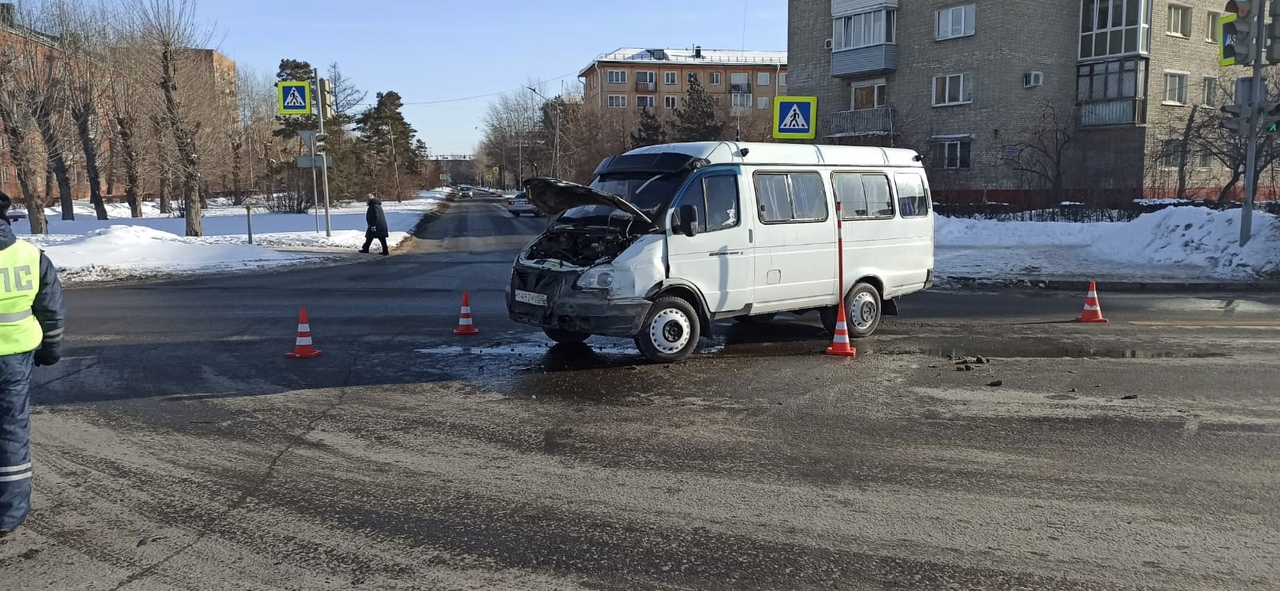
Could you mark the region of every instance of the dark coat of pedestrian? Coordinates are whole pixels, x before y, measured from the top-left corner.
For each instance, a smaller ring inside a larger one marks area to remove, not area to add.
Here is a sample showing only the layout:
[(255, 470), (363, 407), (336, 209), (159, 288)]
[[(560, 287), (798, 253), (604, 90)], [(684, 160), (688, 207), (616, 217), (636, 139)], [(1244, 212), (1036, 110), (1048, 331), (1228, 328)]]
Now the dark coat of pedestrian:
[(369, 197), (366, 218), (367, 223), (366, 240), (359, 252), (368, 253), (373, 241), (376, 239), (381, 243), (383, 256), (389, 254), (387, 240), (389, 233), (387, 221), (380, 201), (375, 197)]
[(29, 242), (18, 239), (10, 226), (8, 211), (12, 201), (0, 191), (0, 358), (0, 539), (8, 536), (25, 521), (30, 511), (32, 480), (34, 472), (30, 451), (30, 382), (34, 366), (49, 366), (60, 362), (65, 311), (57, 269), (41, 250)]

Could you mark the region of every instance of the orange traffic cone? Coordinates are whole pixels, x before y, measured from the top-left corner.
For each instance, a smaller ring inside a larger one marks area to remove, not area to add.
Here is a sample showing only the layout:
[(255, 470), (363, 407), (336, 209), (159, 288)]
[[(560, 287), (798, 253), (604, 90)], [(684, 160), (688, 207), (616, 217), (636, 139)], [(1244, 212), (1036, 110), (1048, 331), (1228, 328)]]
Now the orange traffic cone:
[(473, 324), (471, 309), (469, 301), (469, 294), (464, 291), (458, 328), (454, 329), (454, 334), (466, 336), (480, 334)]
[(836, 323), (836, 327), (832, 346), (826, 350), (826, 354), (834, 356), (854, 357), (857, 353), (856, 349), (851, 346), (848, 331), (845, 307), (842, 303), (838, 308)]
[(1109, 322), (1102, 314), (1096, 290), (1096, 282), (1091, 282), (1082, 314), (1076, 320), (1077, 322), (1090, 323), (1105, 323)]
[(309, 324), (307, 311), (305, 306), (301, 308), (298, 327), (295, 347), (294, 351), (285, 355), (290, 358), (312, 358), (320, 356), (323, 352), (314, 348)]

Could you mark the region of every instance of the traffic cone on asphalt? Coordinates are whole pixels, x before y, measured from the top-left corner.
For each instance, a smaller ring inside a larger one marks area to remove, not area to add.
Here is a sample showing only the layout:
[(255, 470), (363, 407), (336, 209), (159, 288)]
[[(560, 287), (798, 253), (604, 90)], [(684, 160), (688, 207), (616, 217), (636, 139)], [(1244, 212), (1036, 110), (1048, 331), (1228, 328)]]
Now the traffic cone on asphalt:
[(849, 335), (847, 325), (847, 318), (844, 305), (838, 305), (836, 324), (832, 346), (826, 350), (826, 354), (834, 356), (855, 357), (857, 353), (855, 348), (850, 345)]
[(454, 334), (465, 336), (480, 334), (473, 324), (471, 309), (469, 301), (469, 294), (464, 291), (458, 328), (454, 329)]
[(312, 358), (320, 356), (323, 352), (314, 348), (309, 323), (307, 311), (305, 306), (301, 308), (294, 351), (285, 355), (290, 358)]
[(1105, 323), (1109, 322), (1102, 314), (1096, 290), (1096, 282), (1091, 282), (1082, 314), (1076, 320), (1077, 322), (1090, 323)]

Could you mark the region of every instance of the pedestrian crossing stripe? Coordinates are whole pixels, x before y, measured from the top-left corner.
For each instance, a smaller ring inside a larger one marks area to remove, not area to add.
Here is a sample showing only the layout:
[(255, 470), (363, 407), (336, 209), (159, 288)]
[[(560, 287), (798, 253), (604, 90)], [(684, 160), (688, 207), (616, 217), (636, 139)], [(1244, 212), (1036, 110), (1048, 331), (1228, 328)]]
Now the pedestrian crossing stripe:
[(817, 112), (817, 97), (779, 96), (774, 99), (773, 124), (773, 137), (777, 139), (814, 139), (816, 135), (816, 127), (814, 118)]
[(303, 116), (310, 115), (312, 111), (311, 104), (311, 87), (309, 81), (282, 81), (277, 84), (278, 96), (277, 105), (279, 114), (285, 116)]

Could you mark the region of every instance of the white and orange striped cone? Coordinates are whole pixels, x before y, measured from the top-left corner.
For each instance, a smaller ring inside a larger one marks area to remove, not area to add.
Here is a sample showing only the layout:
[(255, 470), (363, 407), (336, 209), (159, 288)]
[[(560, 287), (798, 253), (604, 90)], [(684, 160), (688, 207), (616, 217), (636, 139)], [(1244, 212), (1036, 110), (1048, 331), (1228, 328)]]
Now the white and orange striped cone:
[(838, 305), (836, 325), (832, 346), (826, 350), (826, 354), (834, 356), (855, 357), (857, 353), (856, 349), (851, 346), (847, 325), (847, 318), (844, 305)]
[(305, 306), (301, 308), (294, 351), (285, 355), (290, 358), (312, 358), (320, 356), (323, 352), (314, 348), (309, 323), (307, 311)]
[(1077, 322), (1088, 323), (1105, 323), (1109, 322), (1103, 315), (1100, 307), (1100, 303), (1097, 294), (1095, 282), (1091, 282), (1082, 314), (1076, 320)]
[(480, 334), (473, 324), (472, 314), (469, 299), (469, 294), (464, 291), (458, 328), (453, 331), (455, 335), (467, 336)]

